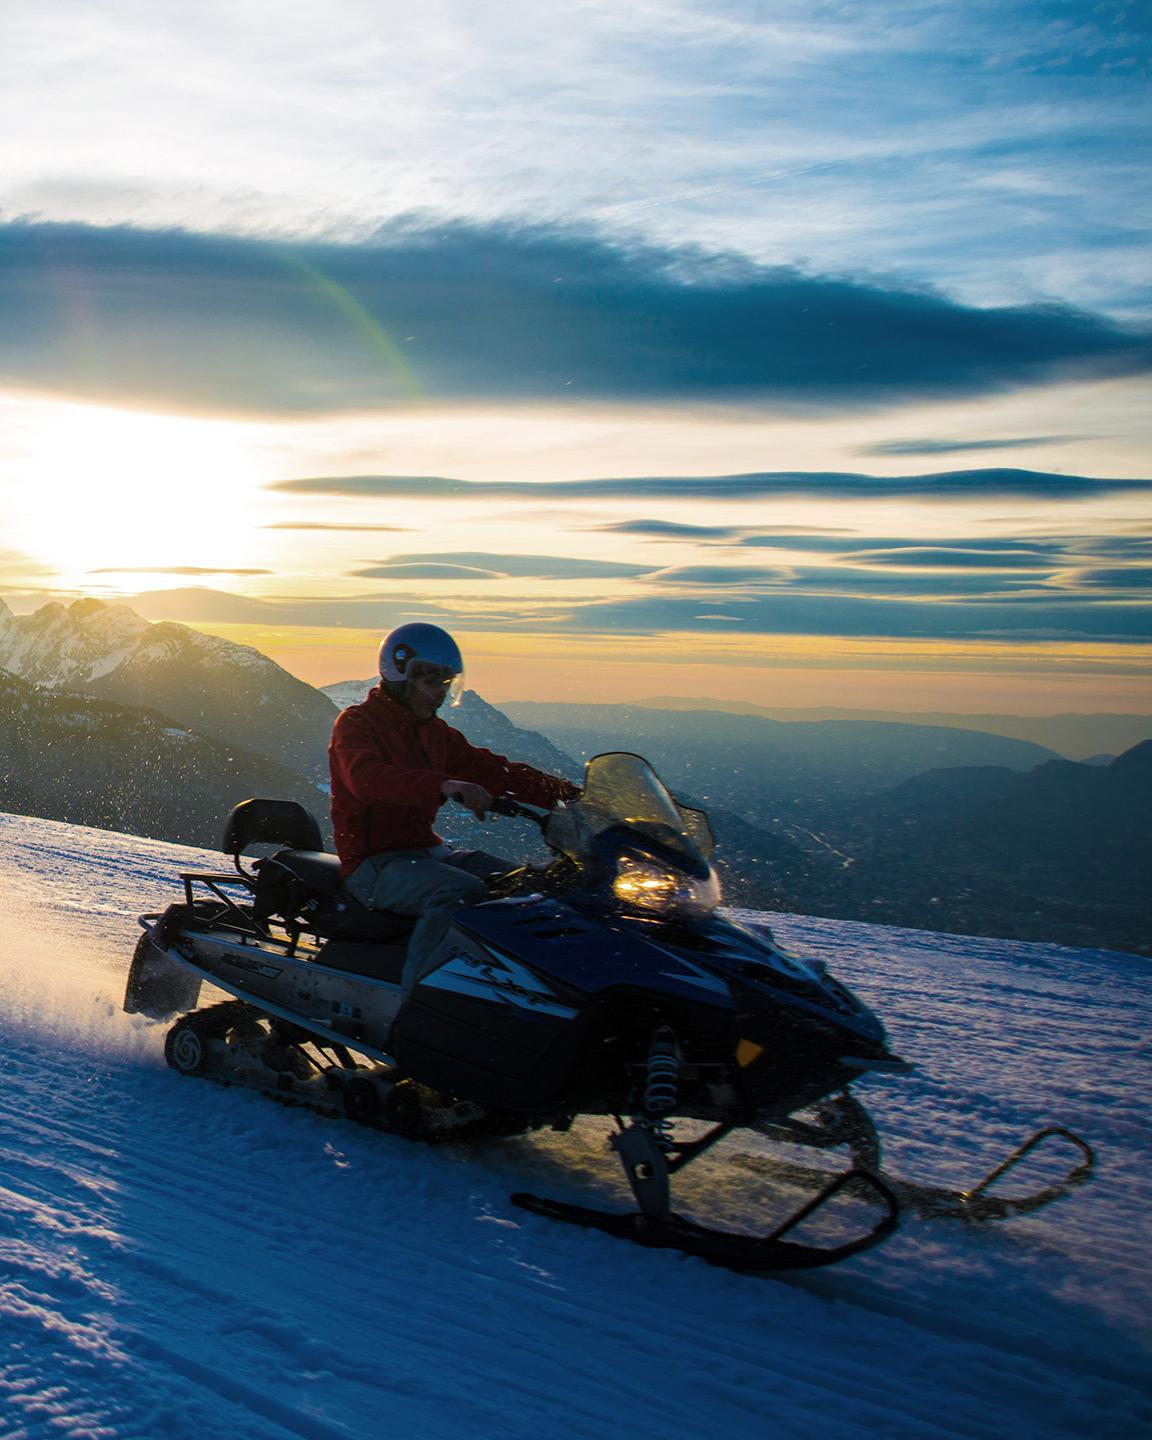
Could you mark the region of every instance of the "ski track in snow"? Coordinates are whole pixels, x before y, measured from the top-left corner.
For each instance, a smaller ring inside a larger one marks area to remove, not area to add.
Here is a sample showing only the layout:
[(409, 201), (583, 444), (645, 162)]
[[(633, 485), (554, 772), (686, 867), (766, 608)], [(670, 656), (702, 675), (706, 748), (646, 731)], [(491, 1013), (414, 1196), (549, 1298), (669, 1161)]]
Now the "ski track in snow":
[[(884, 1016), (894, 1049), (922, 1067), (911, 1079), (877, 1078), (857, 1088), (882, 1125), (888, 1169), (904, 1178), (970, 1185), (1038, 1125), (1064, 1123), (1098, 1147), (1098, 1178), (1042, 1213), (983, 1227), (909, 1216), (887, 1245), (827, 1272), (754, 1279), (525, 1215), (506, 1198), (515, 1188), (626, 1208), (601, 1123), (483, 1147), (432, 1150), (172, 1073), (162, 1063), (163, 1027), (119, 1010), (138, 914), (174, 899), (180, 868), (220, 868), (218, 854), (22, 817), (0, 818), (0, 1304), (0, 1435), (6, 1440), (201, 1440), (205, 1433), (268, 1440), (393, 1436), (477, 1440), (713, 1433), (748, 1440), (973, 1440), (977, 1437), (1135, 1437), (1152, 1421), (1147, 1372), (1148, 1069), (1152, 1048), (1147, 962), (1127, 955), (770, 916), (785, 943), (822, 958)], [(761, 1230), (798, 1200), (720, 1156), (685, 1172), (682, 1199), (736, 1226)], [(756, 1137), (735, 1136), (736, 1149), (758, 1150)]]

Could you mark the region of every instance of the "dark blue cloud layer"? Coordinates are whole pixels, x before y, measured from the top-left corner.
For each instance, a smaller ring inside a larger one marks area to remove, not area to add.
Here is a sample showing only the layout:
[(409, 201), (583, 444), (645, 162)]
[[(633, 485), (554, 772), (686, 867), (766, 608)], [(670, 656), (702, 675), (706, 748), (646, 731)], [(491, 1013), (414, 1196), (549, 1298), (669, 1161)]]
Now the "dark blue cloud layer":
[(1138, 643), (1152, 639), (1152, 605), (1112, 603), (1091, 605), (1076, 597), (1014, 595), (1004, 600), (916, 601), (830, 594), (817, 595), (782, 589), (748, 598), (726, 595), (719, 601), (727, 620), (716, 617), (702, 628), (700, 598), (674, 596), (615, 600), (585, 607), (571, 617), (566, 628), (581, 631), (642, 634), (658, 631), (726, 630), (745, 634), (810, 635), (912, 639), (990, 639), (1017, 642), (1030, 639)]
[(736, 540), (745, 535), (747, 528), (718, 525), (699, 525), (650, 519), (637, 519), (629, 521), (609, 523), (589, 526), (584, 524), (578, 528), (599, 533), (612, 533), (671, 540), (711, 541), (718, 540), (729, 541)]
[(898, 563), (895, 552), (925, 550), (975, 557), (968, 563), (996, 567), (1014, 558), (1037, 564), (1087, 563), (1080, 557), (1143, 558), (1152, 548), (1152, 538), (1109, 535), (1085, 536), (1063, 536), (1056, 539), (1034, 539), (1029, 535), (959, 539), (955, 536), (923, 537), (859, 535), (858, 531), (781, 526), (769, 527), (688, 525), (656, 520), (638, 520), (577, 528), (603, 533), (617, 533), (673, 542), (679, 540), (721, 549), (760, 549), (837, 554), (854, 558), (879, 554), (893, 557), (882, 563)]
[(1088, 436), (1068, 435), (1055, 435), (1001, 439), (967, 440), (923, 439), (895, 440), (860, 447), (856, 453), (863, 455), (888, 456), (905, 456), (947, 454), (977, 451), (994, 451), (1008, 449), (1034, 448), (1038, 446), (1078, 442), (1092, 438)]
[[(1063, 541), (1036, 542), (1020, 537), (991, 537), (961, 540), (954, 537), (861, 536), (857, 534), (838, 536), (822, 532), (785, 537), (770, 533), (746, 534), (735, 543), (740, 548), (766, 548), (837, 553), (855, 557), (870, 554), (893, 555), (897, 552), (915, 550), (953, 551), (991, 557), (1002, 554), (1017, 554), (1021, 551), (1062, 561), (1067, 547)], [(1092, 548), (1098, 545), (1109, 546), (1112, 542), (1106, 539), (1081, 542)]]
[(731, 475), (674, 477), (661, 476), (522, 483), (499, 481), (469, 481), (434, 476), (362, 475), (301, 478), (277, 482), (268, 488), (286, 493), (355, 498), (512, 499), (539, 506), (556, 499), (713, 500), (746, 500), (799, 495), (819, 499), (903, 499), (963, 501), (1005, 497), (1038, 500), (1086, 498), (1111, 493), (1152, 491), (1152, 479), (1099, 478), (1015, 469), (985, 469), (890, 477), (844, 472), (765, 472)]
[(1149, 338), (1095, 315), (1055, 306), (969, 308), (934, 292), (756, 264), (730, 256), (624, 245), (564, 228), (396, 224), (363, 245), (277, 244), (244, 238), (22, 222), (0, 226), (0, 372), (7, 380), (85, 396), (240, 411), (319, 412), (429, 398), (732, 401), (778, 406), (868, 407), (913, 398), (995, 392), (1052, 379), (1147, 370), (1152, 362)]

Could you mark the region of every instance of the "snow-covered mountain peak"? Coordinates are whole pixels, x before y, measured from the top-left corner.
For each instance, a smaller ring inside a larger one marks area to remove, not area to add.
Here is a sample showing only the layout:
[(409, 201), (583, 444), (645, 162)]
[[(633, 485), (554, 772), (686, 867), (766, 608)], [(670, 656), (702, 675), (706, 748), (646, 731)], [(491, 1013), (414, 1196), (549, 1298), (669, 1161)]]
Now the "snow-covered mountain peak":
[(76, 601), (69, 607), (52, 601), (30, 615), (17, 616), (5, 607), (0, 617), (0, 666), (23, 679), (51, 689), (81, 689), (120, 665), (148, 628), (148, 623), (126, 606), (89, 599)]
[(252, 648), (204, 634), (176, 622), (149, 623), (127, 605), (86, 598), (66, 606), (52, 601), (29, 615), (17, 616), (0, 603), (0, 666), (23, 679), (51, 689), (82, 690), (114, 672), (177, 660), (184, 656), (213, 665), (282, 674), (277, 664)]
[(366, 698), (368, 693), (379, 681), (379, 676), (375, 675), (366, 679), (338, 682), (321, 688), (322, 693), (326, 694), (336, 706), (342, 709), (354, 704), (360, 703)]
[(170, 621), (149, 623), (127, 605), (84, 598), (67, 607), (53, 602), (28, 615), (0, 614), (0, 669), (45, 689), (86, 695), (117, 704), (147, 708), (201, 733), (270, 756), (306, 775), (320, 769), (333, 717), (331, 701), (256, 650)]

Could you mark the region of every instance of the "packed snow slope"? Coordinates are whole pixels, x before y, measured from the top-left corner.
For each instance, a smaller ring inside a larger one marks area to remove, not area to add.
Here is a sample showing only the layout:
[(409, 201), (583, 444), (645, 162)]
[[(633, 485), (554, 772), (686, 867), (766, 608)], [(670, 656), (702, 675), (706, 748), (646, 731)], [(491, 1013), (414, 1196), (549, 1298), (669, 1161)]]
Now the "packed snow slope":
[[(1100, 1151), (1096, 1181), (1037, 1214), (983, 1227), (910, 1215), (888, 1244), (828, 1271), (756, 1280), (524, 1214), (506, 1199), (516, 1189), (627, 1208), (601, 1123), (476, 1148), (431, 1150), (170, 1072), (162, 1060), (163, 1027), (119, 1011), (137, 914), (174, 898), (178, 870), (221, 859), (172, 845), (38, 820), (0, 816), (0, 1429), (6, 1440), (378, 1437), (461, 1440), (658, 1435), (916, 1440), (968, 1437), (1132, 1437), (1148, 1428), (1148, 1066), (1152, 1048), (1147, 963), (1132, 956), (771, 916), (792, 947), (820, 956), (886, 1018), (894, 1048), (921, 1067), (913, 1078), (875, 1080), (857, 1088), (884, 1126), (888, 1169), (900, 1176), (971, 1184), (1031, 1128), (1057, 1121), (1083, 1133)], [(760, 1231), (798, 1199), (723, 1152), (683, 1191), (687, 1209)]]

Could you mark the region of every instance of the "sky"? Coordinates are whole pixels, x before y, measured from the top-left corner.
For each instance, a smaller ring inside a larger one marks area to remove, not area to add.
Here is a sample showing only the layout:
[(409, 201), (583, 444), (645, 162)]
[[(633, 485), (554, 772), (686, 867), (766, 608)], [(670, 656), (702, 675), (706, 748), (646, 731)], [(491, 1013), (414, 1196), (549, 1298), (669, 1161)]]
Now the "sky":
[(765, 705), (976, 711), (1150, 710), (1152, 268), (1149, 264), (1150, 27), (1138, 4), (901, 0), (817, 4), (586, 0), (564, 8), (346, 0), (158, 7), (135, 0), (39, 0), (0, 13), (0, 597), (18, 613), (92, 594), (254, 645), (314, 684), (370, 675), (380, 635), (413, 617), (445, 624), (463, 643), (470, 683), (489, 699), (625, 700), (687, 695)]

